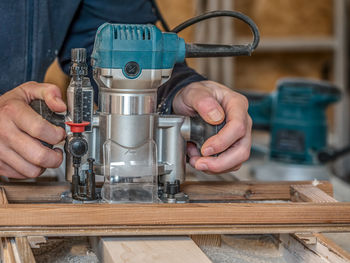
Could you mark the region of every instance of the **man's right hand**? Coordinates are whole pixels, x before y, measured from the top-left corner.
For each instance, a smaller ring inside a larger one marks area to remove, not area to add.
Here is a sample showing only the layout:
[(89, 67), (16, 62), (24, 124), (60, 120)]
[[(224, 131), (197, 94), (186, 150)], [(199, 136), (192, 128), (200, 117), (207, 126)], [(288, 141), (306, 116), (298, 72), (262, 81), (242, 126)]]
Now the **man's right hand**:
[(6, 93), (0, 97), (0, 174), (7, 177), (21, 179), (37, 177), (47, 168), (58, 168), (64, 158), (61, 149), (50, 149), (41, 144), (40, 140), (48, 143), (54, 145), (62, 141), (66, 135), (64, 129), (53, 125), (44, 119), (39, 115), (29, 106), (30, 102), (36, 99), (44, 100), (50, 109), (55, 112), (65, 112), (66, 106), (61, 97), (61, 90), (56, 86), (51, 84), (32, 82), (27, 82)]

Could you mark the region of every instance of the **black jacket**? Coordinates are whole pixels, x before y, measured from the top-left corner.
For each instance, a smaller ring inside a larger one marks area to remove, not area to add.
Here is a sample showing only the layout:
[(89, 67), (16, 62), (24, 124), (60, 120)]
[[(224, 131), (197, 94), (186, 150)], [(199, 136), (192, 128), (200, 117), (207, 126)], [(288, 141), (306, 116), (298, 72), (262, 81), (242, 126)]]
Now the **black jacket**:
[[(48, 67), (57, 56), (64, 72), (69, 74), (70, 54), (71, 48), (83, 47), (87, 48), (89, 55), (92, 51), (96, 29), (105, 22), (122, 23), (154, 23), (158, 20), (150, 0), (27, 0), (13, 0), (9, 1), (0, 1), (0, 15), (1, 19), (0, 34), (0, 95), (27, 81), (33, 80), (41, 82)], [(172, 99), (178, 90), (192, 82), (205, 79), (184, 64), (175, 65), (172, 78), (159, 89), (159, 102), (163, 102), (160, 108), (165, 112), (170, 113)]]

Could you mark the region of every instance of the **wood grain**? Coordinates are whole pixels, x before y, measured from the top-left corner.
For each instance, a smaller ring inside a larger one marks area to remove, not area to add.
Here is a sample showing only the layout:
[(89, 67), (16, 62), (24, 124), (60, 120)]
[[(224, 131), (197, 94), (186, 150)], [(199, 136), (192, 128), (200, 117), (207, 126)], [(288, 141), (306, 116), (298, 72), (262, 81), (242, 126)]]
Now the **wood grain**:
[(308, 203), (216, 203), (194, 204), (188, 204), (93, 204), (16, 204), (0, 205), (0, 226), (64, 226), (113, 225), (193, 225), (258, 224), (350, 224), (350, 203), (322, 203), (318, 204)]
[(28, 237), (16, 237), (16, 239), (15, 239), (18, 252), (19, 255), (21, 260), (21, 263), (34, 263), (36, 262), (32, 251), (28, 241), (27, 238)]
[[(248, 182), (186, 182), (181, 186), (183, 191), (189, 195), (191, 201), (203, 201), (210, 200), (215, 201), (256, 200), (290, 200), (290, 185), (311, 185), (312, 181), (276, 182), (255, 182), (250, 181)], [(1, 186), (5, 189), (8, 200), (12, 203), (32, 203), (55, 202), (59, 202), (61, 199), (61, 194), (66, 191), (70, 191), (70, 187), (68, 183), (47, 182), (43, 183), (16, 183), (4, 184)], [(326, 181), (321, 181), (317, 187), (328, 194), (333, 195), (332, 185)]]
[(336, 202), (338, 201), (317, 187), (312, 185), (292, 185), (291, 188), (291, 200), (294, 201), (312, 202), (317, 203), (324, 203), (328, 202), (329, 203)]
[[(188, 194), (191, 201), (211, 200), (215, 201), (224, 200), (290, 200), (291, 197), (290, 192), (290, 185), (312, 185), (312, 181), (287, 182), (289, 181), (269, 182), (239, 181), (241, 182), (186, 182), (181, 186), (181, 190), (187, 194)], [(332, 185), (326, 181), (321, 181), (317, 187), (329, 195), (333, 195)]]
[(211, 262), (201, 249), (188, 237), (106, 237), (100, 239), (102, 252), (102, 258), (100, 258), (101, 262), (111, 263), (118, 262), (127, 262), (134, 263), (138, 262), (151, 263), (161, 263), (165, 262), (174, 263), (178, 262), (189, 263), (195, 263), (199, 262), (203, 263), (207, 263)]
[[(320, 233), (316, 233), (312, 234), (309, 233), (304, 235), (304, 240), (301, 235), (295, 234), (295, 237), (304, 244), (304, 250), (298, 252), (302, 254), (298, 256), (304, 259), (304, 256), (310, 254), (307, 250), (311, 251), (311, 255), (312, 254), (316, 255), (320, 258), (325, 262), (330, 262), (341, 263), (350, 262), (350, 253), (346, 251), (338, 245), (333, 241)], [(310, 185), (295, 185), (291, 186), (291, 190), (292, 200), (299, 202), (326, 203), (337, 203), (338, 201), (327, 194), (318, 188), (314, 186)], [(305, 235), (311, 239), (315, 239), (316, 242), (311, 242), (309, 243), (305, 242)]]
[(272, 224), (274, 225), (264, 224), (244, 225), (239, 224), (235, 225), (191, 225), (183, 226), (179, 225), (165, 226), (161, 225), (157, 226), (151, 226), (147, 225), (143, 226), (86, 226), (25, 226), (26, 227), (20, 226), (13, 227), (0, 226), (0, 237), (7, 237), (30, 236), (37, 235), (48, 236), (52, 237), (57, 236), (152, 236), (156, 235), (160, 236), (167, 235), (192, 235), (215, 234), (271, 234), (288, 233), (315, 232), (319, 233), (326, 232), (350, 232), (350, 224)]
[(63, 182), (44, 182), (40, 183), (5, 183), (0, 186), (5, 189), (6, 195), (10, 203), (31, 203), (54, 202), (59, 202), (61, 199), (61, 194), (66, 191), (70, 191), (69, 183)]

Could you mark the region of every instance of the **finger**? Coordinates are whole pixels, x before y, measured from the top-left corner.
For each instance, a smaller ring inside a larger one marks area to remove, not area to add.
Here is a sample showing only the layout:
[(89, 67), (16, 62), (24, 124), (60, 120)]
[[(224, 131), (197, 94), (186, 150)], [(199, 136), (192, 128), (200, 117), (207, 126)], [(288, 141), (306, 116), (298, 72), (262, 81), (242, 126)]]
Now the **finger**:
[(232, 169), (232, 167), (236, 167), (240, 165), (248, 159), (250, 154), (251, 140), (251, 134), (247, 133), (245, 137), (244, 137), (235, 144), (228, 149), (217, 157), (202, 157), (197, 160), (195, 164), (195, 168), (199, 170), (208, 171), (219, 173), (228, 170)]
[(15, 128), (13, 128), (11, 133), (9, 136), (9, 145), (15, 152), (21, 156), (27, 161), (33, 165), (45, 168), (57, 168), (61, 163), (63, 159), (62, 152), (53, 150), (43, 145), (37, 140), (22, 132)]
[(188, 142), (187, 145), (187, 154), (190, 158), (196, 156), (200, 156), (200, 154), (198, 150), (196, 145), (194, 143), (190, 142)]
[(62, 99), (61, 90), (55, 85), (47, 83), (28, 82), (18, 87), (22, 97), (26, 100), (27, 104), (36, 99), (44, 100), (47, 105), (52, 111), (57, 112), (63, 112), (66, 110), (66, 106)]
[(18, 173), (23, 176), (29, 178), (33, 178), (38, 176), (43, 172), (42, 168), (34, 165), (25, 160), (19, 155), (14, 151), (12, 149), (6, 148), (7, 149), (2, 148), (0, 152), (3, 156), (2, 161), (4, 162)]
[[(218, 101), (214, 96), (212, 92), (207, 89), (203, 84), (201, 88), (193, 88), (184, 98), (185, 104), (192, 108), (207, 122), (213, 125), (219, 124), (223, 121), (225, 117), (225, 113)], [(198, 86), (202, 84), (197, 83)]]
[(54, 125), (50, 123), (44, 119), (32, 109), (29, 105), (24, 102), (17, 100), (16, 102), (15, 100), (10, 104), (9, 104), (5, 111), (6, 114), (11, 117), (15, 125), (21, 130), (28, 134), (32, 137), (48, 143), (54, 145), (62, 141), (65, 137), (65, 130), (62, 128)]
[(0, 175), (10, 178), (20, 179), (24, 179), (28, 178), (24, 176), (19, 173), (15, 170), (13, 169), (5, 163), (1, 161), (0, 162)]
[(190, 165), (193, 167), (195, 167), (195, 164), (198, 158), (200, 158), (200, 154), (195, 144), (190, 142), (188, 142), (187, 145), (187, 154), (190, 159), (189, 160)]
[(223, 152), (227, 149), (237, 141), (242, 138), (251, 131), (251, 126), (252, 122), (250, 117), (247, 113), (247, 102), (240, 97), (237, 97), (231, 94), (230, 96), (229, 93), (223, 101), (224, 106), (226, 114), (226, 123), (224, 127), (219, 131), (219, 133), (209, 138), (203, 145), (201, 149), (203, 156), (208, 156), (219, 153)]

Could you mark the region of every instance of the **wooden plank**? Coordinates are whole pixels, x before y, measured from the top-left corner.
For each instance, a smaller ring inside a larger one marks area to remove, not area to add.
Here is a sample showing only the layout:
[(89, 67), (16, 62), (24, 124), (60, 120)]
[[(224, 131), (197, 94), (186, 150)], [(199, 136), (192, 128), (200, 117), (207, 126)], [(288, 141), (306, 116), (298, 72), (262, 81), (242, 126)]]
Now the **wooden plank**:
[(221, 235), (215, 234), (202, 234), (200, 235), (190, 235), (190, 238), (199, 246), (205, 246), (220, 247), (221, 245)]
[(11, 238), (1, 238), (1, 262), (6, 263), (16, 263), (16, 260), (14, 255), (13, 250), (11, 243)]
[(292, 185), (291, 188), (291, 200), (294, 201), (312, 202), (317, 203), (329, 203), (336, 202), (338, 201), (323, 191), (319, 188), (312, 185)]
[(17, 247), (18, 253), (20, 257), (21, 263), (34, 263), (36, 262), (32, 251), (28, 241), (27, 238), (28, 237), (16, 237), (16, 239), (15, 239)]
[(55, 226), (39, 226), (35, 227), (31, 226), (27, 227), (20, 226), (16, 227), (0, 227), (0, 236), (5, 237), (31, 236), (35, 235), (50, 236), (128, 236), (181, 235), (223, 234), (270, 234), (308, 232), (315, 232), (319, 233), (324, 232), (350, 232), (350, 224), (273, 224), (255, 224), (253, 225), (191, 225), (183, 226), (179, 225), (165, 226), (160, 225), (158, 226), (111, 226), (65, 226), (61, 227)]
[[(17, 237), (16, 239), (12, 237), (6, 237), (2, 238), (2, 250), (3, 262), (9, 262), (30, 263), (35, 263), (35, 259), (26, 237)], [(0, 189), (0, 204), (5, 206), (8, 205), (8, 200), (5, 191), (1, 186)]]
[(27, 239), (29, 244), (31, 248), (40, 248), (40, 244), (46, 243), (47, 242), (47, 238), (44, 236), (27, 236)]
[[(331, 240), (323, 235), (315, 232), (312, 236), (316, 239), (317, 242), (308, 243), (303, 241), (298, 235), (296, 235), (301, 242), (305, 245), (305, 248), (309, 249), (319, 256), (328, 260), (327, 262), (340, 262), (338, 263), (346, 262), (350, 262), (350, 253), (341, 248), (341, 247)], [(307, 185), (299, 185), (295, 186), (291, 186), (291, 190), (292, 200), (302, 202), (325, 203), (337, 203), (338, 201), (331, 197), (321, 190), (313, 186)]]
[[(1, 256), (2, 262), (7, 263), (15, 263), (16, 261), (15, 257), (14, 252), (11, 241), (12, 238), (10, 237), (5, 237), (1, 238)], [(5, 191), (1, 186), (0, 188), (0, 204), (8, 204), (8, 202)]]
[(10, 203), (21, 203), (54, 202), (58, 202), (61, 200), (61, 196), (63, 192), (70, 191), (69, 183), (63, 182), (59, 182), (49, 183), (51, 182), (34, 183), (5, 183), (0, 186), (5, 189), (6, 195)]
[(101, 255), (100, 261), (105, 263), (124, 262), (137, 263), (135, 262), (154, 263), (172, 262), (195, 263), (199, 262), (203, 263), (207, 263), (211, 262), (201, 249), (188, 237), (183, 237), (179, 236), (177, 237), (106, 237), (100, 239), (102, 252), (103, 253), (96, 253)]
[[(250, 182), (186, 182), (181, 186), (183, 191), (188, 194), (192, 201), (202, 201), (210, 200), (214, 201), (257, 200), (290, 200), (290, 185), (311, 184), (313, 183), (310, 181), (282, 182)], [(31, 203), (54, 202), (60, 202), (62, 193), (71, 189), (68, 183), (46, 183), (17, 183), (3, 184), (2, 186), (5, 190), (8, 200), (12, 203)], [(332, 185), (326, 181), (322, 181), (316, 186), (328, 194), (333, 195)]]
[(333, 258), (339, 260), (345, 260), (345, 262), (350, 262), (350, 253), (342, 248), (333, 241), (325, 236), (319, 233), (314, 233), (315, 237), (316, 237), (318, 242), (318, 246), (317, 251), (323, 255), (329, 257), (329, 259)]
[(284, 259), (288, 262), (304, 263), (305, 262), (316, 262), (339, 263), (346, 263), (350, 262), (350, 257), (349, 253), (340, 247), (332, 241), (320, 234), (314, 234), (317, 238), (318, 243), (308, 245), (300, 243), (299, 240), (290, 235), (284, 234), (280, 236), (282, 252), (284, 256)]
[(317, 243), (317, 239), (315, 235), (313, 233), (309, 232), (305, 232), (303, 233), (294, 233), (294, 237), (296, 238), (305, 245), (313, 245)]
[(240, 224), (350, 224), (350, 203), (342, 203), (322, 203), (318, 204), (310, 203), (201, 203), (197, 204), (193, 203), (183, 204), (16, 204), (0, 205), (0, 226), (76, 226), (99, 225), (103, 226), (120, 225), (221, 225), (229, 224), (231, 225)]
[[(274, 182), (261, 182), (241, 181), (239, 182), (186, 182), (181, 186), (181, 190), (187, 194), (188, 194), (191, 201), (200, 201), (211, 200), (215, 201), (226, 200), (228, 201), (233, 200), (290, 200), (291, 197), (290, 192), (290, 185), (312, 185), (312, 181), (302, 181), (290, 182), (286, 181)], [(332, 185), (326, 181), (321, 181), (316, 187), (332, 196), (333, 192)]]
[(284, 260), (288, 263), (303, 263), (307, 262), (322, 263), (329, 263), (329, 261), (328, 261), (312, 251), (305, 246), (301, 243), (294, 237), (290, 235), (286, 234), (282, 234), (279, 238), (280, 242), (280, 247), (279, 247)]

